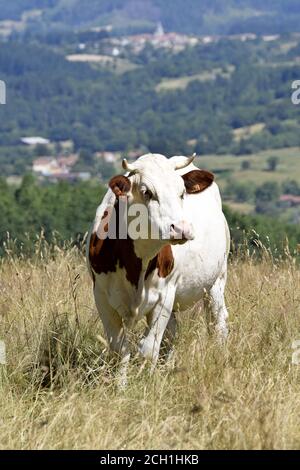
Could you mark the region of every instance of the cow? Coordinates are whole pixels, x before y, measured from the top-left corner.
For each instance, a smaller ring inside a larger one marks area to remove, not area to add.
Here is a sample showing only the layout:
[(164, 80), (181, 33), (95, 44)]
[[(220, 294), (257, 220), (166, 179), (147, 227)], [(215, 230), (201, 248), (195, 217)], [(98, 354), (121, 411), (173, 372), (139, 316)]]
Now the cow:
[[(159, 357), (161, 346), (171, 345), (176, 331), (176, 311), (188, 309), (202, 299), (206, 301), (206, 315), (212, 325), (212, 319), (221, 342), (227, 338), (227, 312), (224, 295), (227, 273), (227, 261), (230, 243), (229, 229), (223, 212), (219, 189), (211, 172), (198, 169), (193, 163), (194, 157), (177, 156), (169, 158), (159, 154), (145, 154), (132, 163), (123, 160), (124, 175), (114, 176), (109, 183), (109, 188), (98, 209), (87, 240), (87, 254), (88, 268), (92, 278), (95, 301), (111, 350), (120, 357), (120, 383), (126, 385), (126, 372), (131, 353), (127, 334), (141, 318), (146, 317), (147, 328), (137, 348), (144, 358), (150, 359), (154, 367)], [(142, 230), (130, 230), (130, 224), (137, 228), (135, 216), (145, 208)]]

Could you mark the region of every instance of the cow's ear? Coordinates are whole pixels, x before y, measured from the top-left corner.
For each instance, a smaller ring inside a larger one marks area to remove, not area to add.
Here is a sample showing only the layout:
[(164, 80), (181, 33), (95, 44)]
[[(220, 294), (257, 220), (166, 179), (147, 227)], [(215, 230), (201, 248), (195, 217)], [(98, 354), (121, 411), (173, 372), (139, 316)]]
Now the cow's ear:
[(129, 179), (125, 176), (121, 175), (119, 175), (112, 178), (109, 183), (109, 186), (116, 196), (116, 197), (125, 196), (127, 195), (131, 188), (131, 183)]
[(188, 194), (199, 193), (203, 191), (212, 184), (214, 180), (214, 176), (211, 172), (204, 170), (193, 170), (182, 176), (185, 184), (186, 190)]

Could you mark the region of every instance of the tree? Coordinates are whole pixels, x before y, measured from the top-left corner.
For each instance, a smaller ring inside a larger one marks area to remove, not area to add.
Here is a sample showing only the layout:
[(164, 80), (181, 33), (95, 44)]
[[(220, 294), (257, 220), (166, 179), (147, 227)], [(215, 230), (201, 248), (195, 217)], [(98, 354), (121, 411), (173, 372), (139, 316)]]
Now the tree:
[(300, 187), (299, 183), (295, 180), (288, 180), (284, 182), (283, 181), (282, 189), (284, 194), (299, 195), (300, 195)]
[(84, 165), (88, 166), (93, 165), (94, 161), (94, 157), (91, 151), (83, 148), (83, 149), (80, 150), (79, 155), (79, 161)]
[(275, 172), (279, 163), (279, 157), (275, 156), (270, 156), (267, 160), (268, 167), (268, 171), (274, 172), (274, 170)]
[(277, 200), (280, 194), (280, 190), (279, 186), (277, 182), (267, 182), (259, 186), (258, 186), (255, 192), (255, 195), (256, 201), (262, 202), (269, 202)]
[(38, 157), (48, 156), (50, 152), (48, 146), (44, 144), (37, 144), (34, 149), (34, 155)]
[(251, 164), (250, 160), (243, 160), (241, 163), (241, 168), (243, 171), (248, 170), (251, 168)]
[(280, 188), (277, 182), (267, 182), (256, 188), (255, 194), (255, 201), (256, 205), (255, 209), (257, 213), (270, 214), (274, 214), (276, 211), (276, 205), (280, 195)]
[(115, 171), (115, 167), (113, 163), (111, 162), (107, 162), (106, 160), (102, 159), (98, 159), (98, 160), (96, 163), (96, 171), (98, 171), (101, 175), (102, 181), (104, 181), (106, 182), (114, 175)]

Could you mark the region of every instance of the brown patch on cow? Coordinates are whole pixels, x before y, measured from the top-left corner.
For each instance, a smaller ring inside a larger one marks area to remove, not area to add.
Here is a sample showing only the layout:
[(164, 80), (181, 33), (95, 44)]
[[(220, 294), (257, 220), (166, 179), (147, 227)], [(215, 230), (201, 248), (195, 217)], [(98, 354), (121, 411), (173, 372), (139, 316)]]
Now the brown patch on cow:
[[(105, 241), (99, 238), (98, 237), (96, 232), (93, 232), (90, 239), (89, 251), (89, 255), (90, 261), (95, 260), (100, 253), (104, 242)], [(91, 262), (92, 266), (94, 265)]]
[(214, 176), (211, 172), (204, 170), (193, 170), (182, 176), (185, 184), (186, 190), (188, 194), (192, 194), (199, 193), (203, 191), (212, 184), (214, 180)]
[[(98, 274), (112, 272), (116, 272), (117, 268), (125, 269), (127, 280), (137, 288), (142, 268), (142, 260), (135, 255), (133, 240), (129, 238), (125, 239), (110, 239), (109, 236), (104, 239), (99, 238), (95, 231), (91, 236), (89, 250), (89, 258), (91, 266), (94, 272)], [(115, 206), (116, 212), (116, 219), (119, 220), (118, 209), (118, 202)], [(104, 227), (104, 231), (108, 232), (108, 221)], [(108, 212), (106, 210), (101, 220), (108, 216)], [(118, 225), (117, 227), (117, 234), (118, 232)]]
[[(104, 241), (104, 239), (99, 238), (96, 232), (93, 232), (91, 235), (89, 247), (89, 257), (90, 261), (96, 259), (99, 254), (100, 254)], [(109, 215), (109, 211), (110, 210), (106, 209), (101, 219), (101, 222), (99, 227), (98, 230), (99, 233), (102, 233), (102, 227), (105, 233), (109, 232), (108, 231), (108, 222), (107, 220), (103, 228), (103, 222), (104, 224), (105, 220)]]
[(155, 269), (157, 269), (159, 277), (165, 278), (172, 272), (174, 265), (174, 259), (172, 251), (171, 245), (167, 245), (161, 249), (157, 255), (151, 260), (149, 264), (146, 272), (145, 279), (147, 279)]
[[(111, 214), (110, 212), (110, 215), (108, 210), (106, 210), (103, 215), (101, 221), (100, 227), (101, 229), (102, 225), (106, 219), (110, 218)], [(107, 220), (103, 228), (104, 232), (107, 233), (108, 233), (109, 227), (109, 220)]]
[(131, 184), (130, 180), (126, 177), (122, 175), (117, 175), (110, 180), (109, 185), (109, 186), (116, 196), (117, 198), (121, 196), (126, 196), (128, 192), (129, 192), (131, 188)]
[(126, 272), (126, 277), (129, 282), (137, 288), (142, 268), (142, 260), (135, 255), (133, 240), (129, 238), (123, 240), (116, 239), (116, 240), (107, 238), (104, 240), (99, 240), (96, 233), (94, 233), (91, 238), (89, 256), (91, 266), (95, 273), (99, 274), (104, 273), (116, 272), (117, 268), (123, 269), (124, 268)]

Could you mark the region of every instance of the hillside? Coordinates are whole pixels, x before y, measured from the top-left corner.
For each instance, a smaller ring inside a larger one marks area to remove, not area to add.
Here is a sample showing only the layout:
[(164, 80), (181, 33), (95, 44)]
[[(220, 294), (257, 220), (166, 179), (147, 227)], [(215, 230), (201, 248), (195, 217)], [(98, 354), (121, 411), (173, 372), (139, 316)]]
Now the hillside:
[(109, 24), (118, 30), (140, 30), (153, 29), (157, 22), (161, 22), (167, 31), (175, 31), (188, 33), (201, 34), (213, 33), (224, 34), (248, 31), (261, 33), (298, 31), (300, 27), (300, 3), (296, 0), (268, 0), (263, 2), (256, 0), (118, 0), (71, 0), (67, 2), (63, 0), (15, 0), (11, 2), (0, 0), (0, 20), (20, 20), (23, 13), (35, 9), (39, 9), (42, 15), (28, 23), (32, 26), (51, 29), (55, 27), (66, 28), (87, 28), (93, 26), (101, 26)]
[[(24, 147), (16, 148), (22, 136), (42, 135), (57, 143), (61, 141), (72, 140), (76, 152), (82, 150), (92, 153), (103, 150), (125, 152), (143, 148), (169, 155), (194, 153), (202, 154), (215, 153), (230, 153), (242, 155), (273, 148), (296, 147), (300, 145), (298, 125), (299, 114), (297, 106), (291, 104), (291, 82), (299, 78), (299, 37), (270, 42), (224, 40), (208, 45), (199, 45), (176, 54), (146, 48), (138, 55), (127, 54), (133, 69), (123, 74), (116, 74), (114, 68), (70, 62), (64, 58), (64, 48), (76, 47), (77, 43), (51, 50), (48, 45), (12, 41), (2, 44), (0, 50), (0, 63), (1, 79), (8, 83), (8, 106), (0, 108), (1, 127), (0, 167), (2, 174), (23, 174), (31, 160), (24, 158)], [(250, 125), (258, 132), (247, 134), (242, 130)]]

